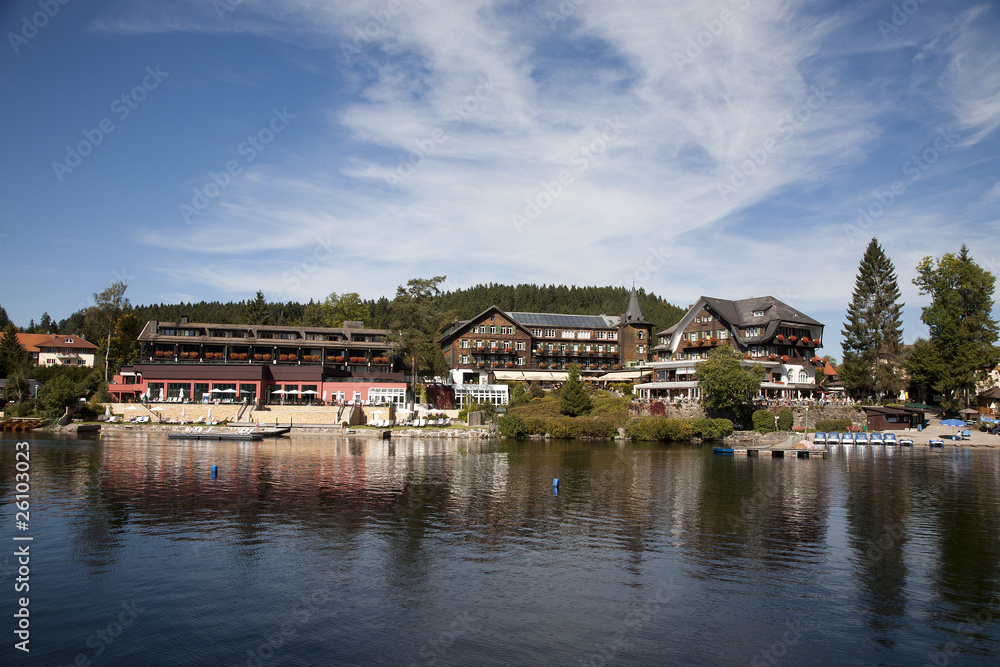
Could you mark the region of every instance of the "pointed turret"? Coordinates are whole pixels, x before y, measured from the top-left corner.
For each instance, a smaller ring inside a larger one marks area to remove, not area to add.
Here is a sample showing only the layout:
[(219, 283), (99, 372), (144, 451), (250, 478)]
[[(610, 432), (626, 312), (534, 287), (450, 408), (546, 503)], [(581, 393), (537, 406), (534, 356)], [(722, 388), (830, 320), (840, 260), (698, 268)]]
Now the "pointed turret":
[(626, 311), (621, 318), (621, 324), (651, 324), (645, 317), (634, 286), (631, 289), (628, 305)]

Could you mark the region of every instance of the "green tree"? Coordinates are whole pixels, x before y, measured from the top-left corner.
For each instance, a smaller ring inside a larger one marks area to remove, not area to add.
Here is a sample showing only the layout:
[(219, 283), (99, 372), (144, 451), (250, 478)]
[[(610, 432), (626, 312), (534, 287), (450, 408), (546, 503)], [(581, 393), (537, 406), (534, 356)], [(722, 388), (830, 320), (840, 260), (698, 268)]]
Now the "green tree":
[(266, 325), (271, 323), (268, 304), (261, 290), (257, 290), (254, 300), (246, 302), (241, 324)]
[(28, 354), (25, 348), (20, 342), (17, 337), (17, 331), (13, 324), (8, 322), (4, 328), (3, 333), (3, 337), (0, 341), (0, 372), (5, 377), (28, 361)]
[(443, 312), (438, 305), (441, 293), (439, 285), (446, 279), (445, 275), (427, 279), (417, 278), (409, 280), (405, 286), (399, 286), (392, 306), (394, 336), (398, 351), (410, 364), (412, 380), (412, 397), (417, 395), (417, 376), (421, 371), (439, 375), (447, 374), (447, 367), (437, 337), (443, 326), (452, 319), (450, 313)]
[(589, 413), (593, 406), (587, 388), (580, 379), (578, 364), (570, 364), (568, 380), (561, 386), (559, 412), (570, 417), (576, 417)]
[(131, 307), (128, 299), (124, 295), (127, 288), (127, 282), (123, 280), (111, 284), (108, 288), (101, 292), (93, 295), (95, 304), (90, 310), (90, 319), (100, 323), (101, 330), (106, 331), (107, 335), (103, 350), (105, 360), (104, 379), (107, 383), (110, 361), (111, 338), (116, 324), (124, 311), (128, 311)]
[(928, 391), (941, 392), (940, 382), (943, 377), (941, 359), (935, 346), (930, 340), (919, 337), (909, 349), (906, 355), (907, 371), (911, 383), (920, 389), (920, 400), (925, 403), (929, 398)]
[(30, 387), (27, 376), (29, 367), (25, 363), (11, 368), (6, 375), (7, 381), (3, 389), (2, 396), (5, 399), (16, 403), (20, 403), (30, 397)]
[(880, 401), (884, 395), (896, 395), (907, 385), (904, 373), (905, 363), (902, 352), (902, 307), (895, 269), (876, 239), (872, 238), (862, 258), (843, 331), (843, 361), (839, 373), (846, 390), (855, 395), (869, 395)]
[(4, 328), (11, 323), (9, 319), (8, 315), (5, 309), (0, 305), (0, 328)]
[(38, 399), (47, 414), (53, 417), (61, 415), (67, 407), (77, 408), (81, 398), (86, 399), (101, 389), (102, 385), (99, 373), (91, 372), (81, 377), (76, 373), (60, 373), (51, 378), (38, 392)]
[(360, 321), (369, 322), (369, 307), (361, 300), (359, 293), (351, 292), (339, 295), (335, 291), (327, 296), (322, 305), (324, 326), (337, 328), (343, 326), (343, 321)]
[(707, 358), (697, 364), (694, 376), (699, 385), (702, 404), (708, 408), (722, 411), (739, 412), (741, 408), (752, 403), (759, 392), (765, 373), (764, 367), (756, 364), (744, 365), (740, 352), (729, 346), (719, 346), (710, 352)]
[(144, 324), (132, 313), (124, 313), (117, 322), (110, 343), (110, 353), (111, 367), (117, 370), (122, 366), (133, 364), (138, 360), (139, 350), (138, 337), (142, 330)]
[(930, 296), (932, 302), (922, 309), (922, 321), (928, 326), (931, 342), (939, 358), (938, 374), (935, 388), (946, 396), (941, 405), (955, 409), (967, 406), (974, 393), (975, 382), (998, 363), (998, 353), (994, 346), (998, 336), (998, 323), (991, 318), (995, 278), (992, 274), (978, 266), (969, 255), (967, 247), (963, 244), (958, 254), (945, 253), (937, 262), (926, 256), (917, 266), (917, 276), (912, 280), (922, 293)]

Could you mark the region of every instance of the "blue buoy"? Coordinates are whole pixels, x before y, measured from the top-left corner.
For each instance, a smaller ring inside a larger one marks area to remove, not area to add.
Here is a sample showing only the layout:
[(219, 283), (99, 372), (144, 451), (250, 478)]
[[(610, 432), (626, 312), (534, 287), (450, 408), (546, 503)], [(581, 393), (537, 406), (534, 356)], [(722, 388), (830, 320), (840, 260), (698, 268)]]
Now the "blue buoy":
[(554, 478), (552, 483), (554, 488), (559, 486), (559, 480), (558, 478)]
[(211, 474), (212, 478), (218, 477), (217, 476), (218, 466), (216, 465), (212, 465), (211, 468)]

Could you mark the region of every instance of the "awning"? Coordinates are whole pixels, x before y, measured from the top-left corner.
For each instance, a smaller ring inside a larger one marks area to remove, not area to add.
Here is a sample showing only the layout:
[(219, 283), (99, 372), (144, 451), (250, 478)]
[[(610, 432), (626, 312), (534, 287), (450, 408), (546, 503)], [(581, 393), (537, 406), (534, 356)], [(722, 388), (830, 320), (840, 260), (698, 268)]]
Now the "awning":
[(605, 374), (605, 375), (594, 378), (598, 381), (630, 381), (639, 380), (646, 376), (652, 375), (653, 371), (651, 370), (637, 370), (633, 371), (618, 371)]
[(567, 381), (569, 376), (568, 372), (536, 371), (516, 371), (496, 370), (494, 374), (495, 379), (499, 381), (515, 381), (519, 380), (526, 381), (542, 381), (563, 382)]

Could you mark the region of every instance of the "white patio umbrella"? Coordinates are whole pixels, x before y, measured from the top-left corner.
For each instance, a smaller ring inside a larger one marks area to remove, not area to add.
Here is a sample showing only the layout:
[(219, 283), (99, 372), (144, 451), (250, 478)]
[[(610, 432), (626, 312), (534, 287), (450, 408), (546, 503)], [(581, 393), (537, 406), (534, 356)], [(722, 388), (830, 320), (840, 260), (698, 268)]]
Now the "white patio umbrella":
[(299, 392), (304, 395), (308, 394), (313, 395), (319, 394), (318, 393), (318, 392), (314, 390), (306, 390)]
[(184, 397), (184, 390), (183, 388), (179, 390), (179, 397), (178, 395), (179, 400), (183, 401)]
[(223, 393), (233, 393), (233, 394), (237, 393), (237, 390), (233, 388), (230, 388), (221, 390)]

